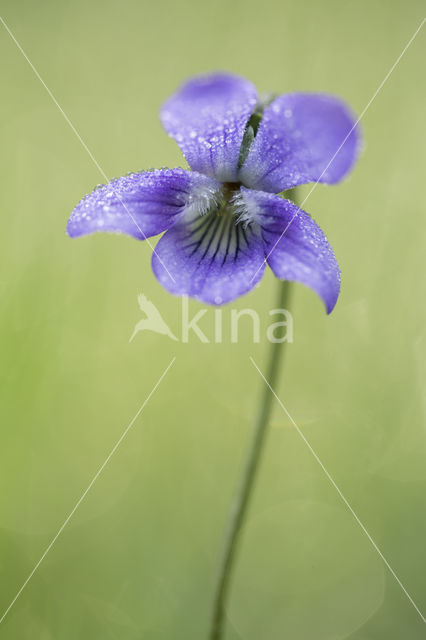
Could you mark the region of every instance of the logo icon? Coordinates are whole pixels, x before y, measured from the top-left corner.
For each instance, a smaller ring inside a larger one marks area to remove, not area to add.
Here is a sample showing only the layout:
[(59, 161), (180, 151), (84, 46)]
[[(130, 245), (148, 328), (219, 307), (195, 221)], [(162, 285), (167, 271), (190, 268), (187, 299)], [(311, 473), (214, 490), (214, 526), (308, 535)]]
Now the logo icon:
[(178, 340), (164, 320), (155, 305), (144, 295), (140, 294), (138, 297), (138, 303), (141, 310), (146, 316), (146, 318), (141, 319), (135, 326), (134, 330), (128, 342), (132, 342), (135, 337), (139, 332), (148, 330), (159, 334), (166, 335), (174, 341)]

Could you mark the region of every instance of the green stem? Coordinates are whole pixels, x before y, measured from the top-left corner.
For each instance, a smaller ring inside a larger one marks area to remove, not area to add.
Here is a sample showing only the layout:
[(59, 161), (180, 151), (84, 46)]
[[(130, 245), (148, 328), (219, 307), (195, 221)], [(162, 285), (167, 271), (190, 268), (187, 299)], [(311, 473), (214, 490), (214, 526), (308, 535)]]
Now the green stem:
[[(270, 344), (269, 360), (266, 376), (269, 386), (262, 382), (262, 396), (251, 445), (246, 460), (239, 490), (236, 496), (230, 513), (223, 553), (219, 567), (219, 572), (214, 599), (212, 619), (209, 640), (222, 640), (224, 632), (225, 609), (240, 539), (244, 522), (255, 481), (263, 448), (267, 433), (273, 397), (270, 387), (274, 389), (277, 381), (284, 344), (279, 342)], [(290, 282), (278, 281), (279, 287), (277, 308), (287, 309), (289, 304)]]

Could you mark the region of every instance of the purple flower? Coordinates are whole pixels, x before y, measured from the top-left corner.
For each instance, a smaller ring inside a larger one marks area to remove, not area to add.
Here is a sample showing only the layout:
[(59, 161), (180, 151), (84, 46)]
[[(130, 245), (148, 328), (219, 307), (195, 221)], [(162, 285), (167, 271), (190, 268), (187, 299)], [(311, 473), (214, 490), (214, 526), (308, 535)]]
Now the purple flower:
[(353, 116), (344, 103), (335, 97), (323, 94), (285, 94), (275, 98), (267, 104), (259, 102), (255, 86), (240, 76), (221, 73), (191, 79), (166, 101), (161, 110), (161, 120), (168, 134), (177, 141), (191, 169), (165, 169), (129, 174), (95, 190), (80, 201), (68, 220), (67, 231), (71, 238), (99, 231), (124, 233), (142, 240), (166, 231), (159, 241), (152, 256), (152, 268), (159, 281), (170, 293), (189, 296), (210, 304), (224, 304), (248, 292), (260, 281), (267, 263), (278, 278), (299, 282), (313, 289), (323, 300), (328, 313), (335, 307), (340, 288), (340, 272), (333, 252), (323, 232), (307, 213), (277, 194), (296, 186), (317, 181), (332, 184), (340, 181), (353, 166), (358, 153), (359, 137)]

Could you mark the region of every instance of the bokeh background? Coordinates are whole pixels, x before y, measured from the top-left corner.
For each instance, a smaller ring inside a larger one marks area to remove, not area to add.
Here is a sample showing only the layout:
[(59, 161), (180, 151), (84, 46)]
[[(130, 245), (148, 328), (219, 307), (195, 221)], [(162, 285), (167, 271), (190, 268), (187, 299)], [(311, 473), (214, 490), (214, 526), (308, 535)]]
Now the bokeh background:
[[(180, 331), (181, 302), (165, 293), (150, 272), (150, 247), (126, 237), (94, 236), (72, 242), (65, 234), (66, 217), (82, 195), (104, 180), (5, 29), (0, 25), (1, 100), (0, 105), (1, 309), (0, 614), (4, 611), (171, 360), (177, 360), (0, 627), (0, 637), (9, 640), (137, 640), (200, 640), (206, 638), (217, 559), (224, 525), (250, 435), (262, 382), (248, 358), (251, 354), (264, 369), (267, 341), (253, 344), (249, 323), (242, 323), (238, 345), (229, 340), (230, 307), (223, 309), (224, 344), (181, 343), (147, 332), (127, 342), (140, 314), (136, 295), (142, 292), (153, 301), (176, 333)], [(318, 186), (305, 206), (326, 231), (343, 270), (343, 291), (334, 313), (328, 318), (315, 294), (299, 285), (293, 292), (294, 343), (289, 346), (277, 392), (423, 613), (426, 609), (425, 545), (426, 355), (424, 258), (426, 245), (424, 174), (426, 160), (424, 67), (426, 32), (423, 28), (363, 118), (365, 152), (351, 177), (338, 187)], [(72, 2), (2, 0), (1, 14), (108, 177), (147, 167), (184, 166), (179, 149), (163, 132), (157, 116), (159, 105), (188, 75), (223, 68), (250, 77), (261, 91), (328, 91), (342, 96), (360, 113), (422, 20), (422, 1), (256, 1)], [(416, 640), (425, 637), (426, 627), (277, 404), (228, 608), (227, 640)], [(231, 306), (256, 308), (265, 326), (275, 297), (275, 281), (269, 272), (258, 289)], [(200, 324), (212, 338), (213, 311)], [(191, 313), (203, 308), (191, 301)]]

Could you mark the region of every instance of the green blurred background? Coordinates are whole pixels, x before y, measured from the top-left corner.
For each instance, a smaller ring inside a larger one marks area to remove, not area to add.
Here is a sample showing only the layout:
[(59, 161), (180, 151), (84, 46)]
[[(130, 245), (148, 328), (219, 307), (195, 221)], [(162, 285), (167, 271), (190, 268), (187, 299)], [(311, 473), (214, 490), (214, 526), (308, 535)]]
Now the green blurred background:
[[(249, 438), (262, 381), (249, 360), (251, 354), (264, 369), (267, 343), (253, 344), (248, 321), (237, 344), (229, 343), (230, 308), (223, 310), (224, 344), (176, 343), (161, 335), (141, 333), (129, 344), (130, 333), (141, 316), (136, 297), (141, 291), (156, 304), (174, 331), (179, 332), (181, 302), (165, 293), (150, 271), (150, 247), (126, 237), (94, 236), (72, 242), (63, 231), (71, 209), (102, 177), (4, 28), (0, 26), (1, 103), (1, 285), (0, 615), (5, 610), (174, 355), (174, 365), (0, 627), (0, 637), (9, 640), (123, 639), (198, 640), (206, 638), (217, 558), (222, 532)], [(293, 293), (294, 343), (289, 346), (278, 394), (424, 614), (426, 607), (425, 553), (426, 355), (424, 258), (426, 243), (424, 172), (426, 160), (424, 67), (426, 36), (424, 27), (364, 117), (365, 152), (351, 177), (337, 188), (318, 186), (305, 206), (326, 231), (343, 270), (343, 289), (338, 305), (329, 318), (313, 293), (299, 285)], [(222, 68), (248, 76), (262, 91), (326, 91), (341, 95), (360, 113), (422, 20), (422, 1), (232, 2), (64, 2), (3, 0), (0, 13), (108, 176), (149, 167), (183, 165), (178, 146), (162, 132), (157, 108), (182, 80), (195, 73)], [(227, 640), (415, 640), (426, 637), (426, 627), (282, 411), (277, 405), (245, 536), (228, 611)], [(266, 323), (273, 304), (275, 281), (269, 272), (258, 289), (231, 306), (256, 308)], [(210, 310), (200, 325), (211, 336), (214, 313)], [(191, 313), (202, 307), (191, 301)]]

